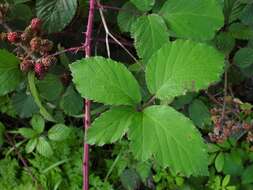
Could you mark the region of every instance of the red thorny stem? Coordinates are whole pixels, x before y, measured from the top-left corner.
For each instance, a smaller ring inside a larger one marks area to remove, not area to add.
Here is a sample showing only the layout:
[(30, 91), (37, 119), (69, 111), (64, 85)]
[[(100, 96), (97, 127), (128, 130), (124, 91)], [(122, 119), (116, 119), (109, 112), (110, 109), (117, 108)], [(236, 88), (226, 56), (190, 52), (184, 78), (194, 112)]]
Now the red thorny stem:
[[(89, 188), (89, 147), (87, 143), (86, 142), (86, 134), (87, 130), (90, 126), (90, 113), (91, 101), (86, 99), (85, 101), (84, 99), (84, 113), (83, 124), (85, 132), (84, 150), (83, 153), (83, 190), (88, 190)], [(92, 33), (94, 16), (95, 0), (89, 0), (89, 12), (87, 26), (85, 34), (85, 42), (84, 46), (85, 50), (85, 56), (86, 58), (91, 56), (91, 45)]]

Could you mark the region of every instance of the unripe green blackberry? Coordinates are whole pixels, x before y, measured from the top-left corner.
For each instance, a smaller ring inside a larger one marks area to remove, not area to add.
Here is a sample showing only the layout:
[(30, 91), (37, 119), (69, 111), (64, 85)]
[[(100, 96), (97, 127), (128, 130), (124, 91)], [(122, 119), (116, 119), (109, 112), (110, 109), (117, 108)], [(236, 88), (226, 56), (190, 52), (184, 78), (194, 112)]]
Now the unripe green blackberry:
[(41, 40), (42, 42), (41, 38), (37, 37), (34, 37), (30, 42), (30, 47), (33, 52), (39, 52), (40, 50), (41, 44)]

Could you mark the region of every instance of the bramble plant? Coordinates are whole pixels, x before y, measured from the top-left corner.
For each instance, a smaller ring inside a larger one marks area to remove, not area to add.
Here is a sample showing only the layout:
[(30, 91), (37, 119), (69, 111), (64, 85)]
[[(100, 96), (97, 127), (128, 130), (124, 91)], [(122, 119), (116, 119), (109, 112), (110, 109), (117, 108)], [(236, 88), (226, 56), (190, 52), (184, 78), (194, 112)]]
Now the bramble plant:
[(248, 190), (253, 188), (253, 115), (252, 110), (253, 26), (253, 0), (131, 0), (127, 1), (109, 0), (0, 0), (0, 23), (2, 31), (0, 35), (0, 146), (1, 150), (0, 169), (0, 189), (13, 189), (22, 190), (29, 189), (62, 190), (67, 189), (102, 190), (125, 189), (129, 190), (148, 189), (167, 190), (171, 189)]

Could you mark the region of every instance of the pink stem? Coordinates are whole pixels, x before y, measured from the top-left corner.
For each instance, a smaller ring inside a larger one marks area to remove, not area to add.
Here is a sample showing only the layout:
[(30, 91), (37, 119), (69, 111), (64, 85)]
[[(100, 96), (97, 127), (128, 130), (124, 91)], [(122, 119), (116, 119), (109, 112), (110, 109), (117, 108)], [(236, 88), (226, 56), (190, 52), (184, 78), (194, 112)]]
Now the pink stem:
[(63, 53), (72, 52), (76, 53), (80, 51), (84, 51), (85, 46), (84, 48), (84, 46), (80, 46), (78, 47), (73, 47), (66, 49), (65, 49), (61, 51), (59, 51), (53, 54), (49, 55), (50, 56), (57, 56), (63, 54)]
[[(84, 46), (85, 50), (85, 54), (86, 58), (91, 56), (91, 43), (93, 24), (94, 16), (95, 0), (89, 0), (89, 12), (87, 26), (85, 34), (85, 42)], [(89, 147), (84, 141), (83, 162), (83, 190), (89, 190)], [(87, 129), (90, 127), (90, 122), (91, 118), (90, 117), (90, 113), (91, 101), (86, 99), (85, 101), (84, 99), (84, 115), (83, 122), (85, 133), (85, 135), (86, 136)], [(85, 142), (86, 141), (86, 137), (85, 137)]]

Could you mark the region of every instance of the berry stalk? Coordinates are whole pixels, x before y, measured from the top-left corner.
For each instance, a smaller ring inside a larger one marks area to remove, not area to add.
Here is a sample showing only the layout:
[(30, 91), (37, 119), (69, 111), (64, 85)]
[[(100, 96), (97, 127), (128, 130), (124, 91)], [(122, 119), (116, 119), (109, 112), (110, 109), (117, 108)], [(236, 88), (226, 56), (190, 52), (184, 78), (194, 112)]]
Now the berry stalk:
[[(85, 136), (83, 156), (83, 190), (88, 190), (89, 188), (89, 147), (87, 143), (86, 142), (86, 138), (87, 130), (90, 126), (90, 113), (91, 101), (86, 99), (85, 101), (84, 99), (84, 114), (83, 123), (85, 132)], [(86, 58), (91, 56), (91, 44), (93, 27), (94, 13), (95, 4), (95, 0), (89, 0), (89, 12), (87, 26), (85, 34), (85, 42), (84, 46), (85, 50), (85, 56)]]

